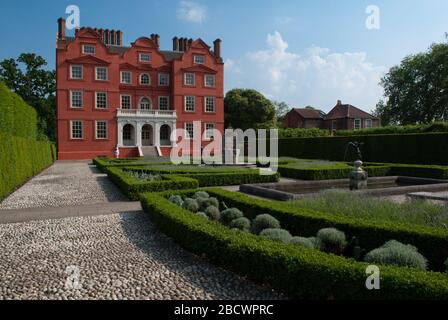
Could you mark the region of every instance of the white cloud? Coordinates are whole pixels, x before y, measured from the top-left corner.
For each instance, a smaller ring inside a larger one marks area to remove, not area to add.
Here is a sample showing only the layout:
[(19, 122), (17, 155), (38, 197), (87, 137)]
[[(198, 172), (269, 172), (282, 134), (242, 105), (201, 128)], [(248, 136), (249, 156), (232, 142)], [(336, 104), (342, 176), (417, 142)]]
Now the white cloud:
[(338, 99), (359, 107), (367, 111), (372, 110), (382, 95), (382, 89), (378, 84), (381, 77), (387, 70), (384, 66), (375, 66), (367, 60), (366, 52), (352, 52), (336, 53), (327, 48), (313, 46), (307, 49), (303, 56), (288, 50), (289, 45), (276, 30), (273, 34), (268, 34), (266, 39), (267, 49), (249, 53), (241, 60), (226, 60), (231, 61), (230, 65), (226, 65), (226, 89), (231, 89), (241, 83), (246, 87), (257, 89), (267, 96), (280, 101), (285, 101), (292, 106), (297, 107), (312, 105), (328, 111), (333, 107)]
[(201, 23), (205, 20), (207, 11), (205, 7), (196, 3), (192, 1), (180, 1), (179, 7), (177, 11), (177, 17), (182, 20), (189, 22), (197, 23)]

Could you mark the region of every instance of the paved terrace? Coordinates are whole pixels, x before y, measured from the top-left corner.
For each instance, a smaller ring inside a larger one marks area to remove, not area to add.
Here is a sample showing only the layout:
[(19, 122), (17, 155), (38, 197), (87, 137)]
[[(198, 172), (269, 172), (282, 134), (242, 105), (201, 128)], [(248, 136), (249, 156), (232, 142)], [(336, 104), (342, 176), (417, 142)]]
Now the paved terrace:
[(181, 248), (159, 231), (142, 211), (139, 202), (130, 202), (108, 181), (107, 177), (87, 162), (58, 162), (28, 182), (0, 204), (0, 299), (275, 299), (284, 297), (268, 288), (258, 286), (234, 274), (211, 265)]

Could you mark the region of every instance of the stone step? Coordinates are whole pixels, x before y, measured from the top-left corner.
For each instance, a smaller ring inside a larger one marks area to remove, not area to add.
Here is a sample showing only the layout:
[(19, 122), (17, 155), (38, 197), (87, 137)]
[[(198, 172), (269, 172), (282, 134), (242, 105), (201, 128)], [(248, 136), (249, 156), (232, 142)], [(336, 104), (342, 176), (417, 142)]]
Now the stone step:
[(141, 147), (143, 155), (143, 156), (148, 157), (159, 157), (159, 155), (156, 147), (152, 146), (144, 146), (146, 147)]

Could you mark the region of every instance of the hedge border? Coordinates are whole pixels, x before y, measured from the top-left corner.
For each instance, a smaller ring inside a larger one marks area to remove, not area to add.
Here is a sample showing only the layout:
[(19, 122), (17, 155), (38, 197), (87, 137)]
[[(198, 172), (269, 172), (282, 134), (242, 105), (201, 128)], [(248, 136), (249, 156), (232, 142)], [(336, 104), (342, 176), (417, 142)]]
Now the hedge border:
[[(231, 270), (258, 282), (267, 284), (295, 298), (318, 299), (334, 298), (339, 299), (448, 299), (448, 276), (434, 272), (426, 272), (410, 268), (387, 266), (380, 267), (381, 283), (381, 290), (367, 290), (365, 286), (367, 264), (350, 259), (298, 246), (273, 242), (254, 235), (232, 230), (218, 223), (206, 220), (166, 200), (169, 195), (180, 193), (171, 191), (159, 194), (144, 193), (140, 197), (142, 206), (159, 229), (172, 238), (183, 247), (199, 255), (204, 255), (213, 263)], [(216, 189), (205, 189), (213, 195), (223, 195)], [(180, 194), (191, 194), (195, 190), (183, 190)]]

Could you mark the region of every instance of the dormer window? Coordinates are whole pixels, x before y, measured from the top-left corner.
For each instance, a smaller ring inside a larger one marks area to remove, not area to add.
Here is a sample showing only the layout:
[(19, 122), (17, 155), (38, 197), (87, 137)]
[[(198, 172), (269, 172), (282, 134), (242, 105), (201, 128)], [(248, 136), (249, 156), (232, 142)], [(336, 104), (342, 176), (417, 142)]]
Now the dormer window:
[(92, 45), (83, 45), (82, 48), (83, 54), (87, 54), (94, 55), (96, 54), (96, 46)]
[(204, 64), (205, 62), (205, 56), (201, 55), (195, 55), (194, 58), (194, 63), (197, 64)]
[(140, 53), (139, 56), (139, 61), (142, 62), (150, 62), (151, 60), (151, 54), (147, 53)]

